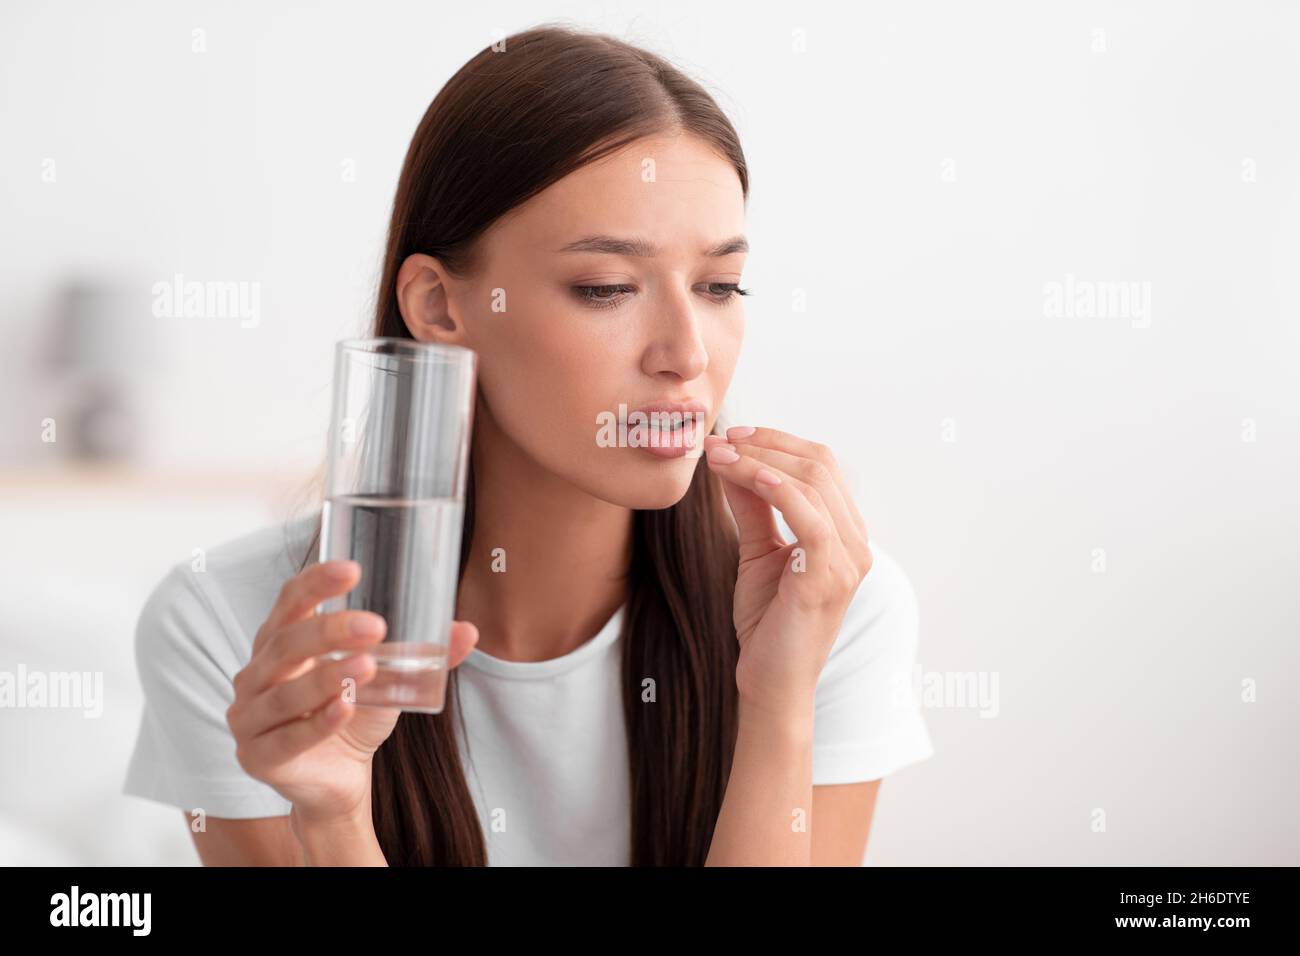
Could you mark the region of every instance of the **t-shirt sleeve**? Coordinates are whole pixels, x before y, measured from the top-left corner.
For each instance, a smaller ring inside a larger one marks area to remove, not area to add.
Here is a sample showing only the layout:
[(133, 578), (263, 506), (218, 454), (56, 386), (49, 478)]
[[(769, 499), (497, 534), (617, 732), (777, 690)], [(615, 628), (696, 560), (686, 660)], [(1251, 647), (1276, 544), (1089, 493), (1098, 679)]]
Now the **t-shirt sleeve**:
[(932, 756), (934, 750), (922, 712), (912, 690), (918, 647), (918, 614), (916, 596), (904, 571), (891, 557), (873, 546), (873, 565), (852, 600), (817, 684), (814, 716), (813, 785), (837, 784), (877, 780), (896, 770)]
[(186, 563), (176, 564), (151, 592), (138, 618), (134, 641), (137, 671), (145, 696), (145, 705), (123, 789), (124, 793), (223, 818), (248, 818), (287, 815), (292, 805), (272, 787), (246, 774), (235, 757), (236, 743), (224, 716), (234, 699), (233, 677), (244, 665), (213, 606), (213, 598)]

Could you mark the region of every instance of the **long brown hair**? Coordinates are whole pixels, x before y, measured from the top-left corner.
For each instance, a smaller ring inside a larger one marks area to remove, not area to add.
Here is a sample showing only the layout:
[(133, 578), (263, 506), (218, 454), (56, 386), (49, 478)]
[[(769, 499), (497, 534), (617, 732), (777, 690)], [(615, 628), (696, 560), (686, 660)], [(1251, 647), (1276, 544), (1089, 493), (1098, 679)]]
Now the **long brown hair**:
[[(735, 167), (747, 200), (748, 172), (736, 131), (707, 92), (662, 58), (617, 39), (564, 26), (543, 26), (507, 37), (502, 49), (486, 48), (462, 67), (434, 98), (413, 136), (397, 187), (373, 325), (374, 336), (411, 338), (396, 302), (396, 273), (409, 254), (434, 255), (456, 276), (473, 272), (474, 242), (497, 218), (572, 171), (645, 135), (677, 129), (702, 137)], [(631, 865), (703, 865), (729, 776), (737, 731), (736, 638), (731, 612), (739, 556), (736, 536), (717, 477), (699, 463), (685, 497), (667, 509), (635, 511), (623, 630), (621, 678), (631, 771)], [(461, 716), (456, 669), (451, 672), (443, 714), (405, 713), (373, 759), (372, 806), (378, 841), (390, 865), (487, 865), (485, 841), (458, 749), (452, 721)], [(474, 479), (471, 454), (460, 559), (463, 577), (474, 532)], [(642, 702), (642, 681), (654, 678), (657, 701)], [(305, 567), (317, 552), (320, 523), (300, 566)]]

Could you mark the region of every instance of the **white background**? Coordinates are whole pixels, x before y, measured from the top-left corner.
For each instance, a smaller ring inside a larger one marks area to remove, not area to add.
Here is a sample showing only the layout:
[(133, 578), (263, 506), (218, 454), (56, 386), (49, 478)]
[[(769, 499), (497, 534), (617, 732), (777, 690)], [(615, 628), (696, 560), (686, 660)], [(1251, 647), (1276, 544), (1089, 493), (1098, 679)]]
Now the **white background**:
[[(1300, 305), (1295, 276), (1300, 256), (1300, 13), (1288, 4), (535, 4), (5, 3), (0, 18), (0, 476), (4, 480), (0, 668), (92, 660), (108, 673), (110, 701), (99, 724), (49, 712), (0, 713), (0, 862), (192, 860), (179, 811), (116, 795), (140, 707), (129, 657), (134, 613), (169, 563), (280, 515), (257, 476), (306, 477), (322, 456), (332, 341), (366, 331), (397, 174), (415, 125), (442, 82), (493, 38), (554, 18), (610, 32), (667, 55), (710, 88), (738, 127), (752, 171), (747, 345), (727, 406), (730, 422), (774, 425), (831, 445), (847, 468), (875, 539), (907, 568), (921, 601), (923, 670), (998, 676), (998, 716), (968, 706), (927, 707), (937, 755), (885, 781), (868, 856), (869, 864), (1300, 864), (1299, 652)], [(65, 387), (44, 363), (59, 284), (79, 276), (115, 283), (142, 304), (131, 346), (142, 411), (135, 476), (113, 494), (81, 479), (47, 483), (56, 450), (40, 441), (40, 419), (55, 413)], [(261, 282), (261, 324), (245, 329), (234, 319), (154, 319), (147, 310), (153, 282), (187, 279)], [(1075, 280), (1150, 283), (1151, 321), (1046, 316), (1044, 286)]]

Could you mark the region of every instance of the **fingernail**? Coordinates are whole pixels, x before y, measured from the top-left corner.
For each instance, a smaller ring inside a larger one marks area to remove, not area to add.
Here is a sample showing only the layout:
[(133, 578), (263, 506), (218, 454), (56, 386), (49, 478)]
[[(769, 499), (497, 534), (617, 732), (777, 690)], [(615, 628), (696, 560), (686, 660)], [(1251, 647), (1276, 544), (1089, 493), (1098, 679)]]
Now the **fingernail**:
[(755, 480), (773, 486), (781, 484), (781, 480), (780, 476), (765, 468), (760, 468), (755, 475)]
[(352, 635), (359, 638), (374, 636), (382, 632), (385, 624), (382, 618), (369, 612), (365, 612), (353, 617), (349, 623), (349, 630)]
[(710, 461), (719, 464), (724, 464), (736, 461), (740, 457), (733, 446), (724, 444), (716, 445), (709, 449), (707, 453)]
[(347, 578), (352, 575), (358, 566), (357, 562), (349, 559), (339, 559), (328, 562), (327, 573), (329, 576), (337, 580), (342, 580)]
[(748, 437), (755, 433), (756, 428), (750, 426), (733, 426), (728, 428), (726, 433), (728, 439), (736, 439)]

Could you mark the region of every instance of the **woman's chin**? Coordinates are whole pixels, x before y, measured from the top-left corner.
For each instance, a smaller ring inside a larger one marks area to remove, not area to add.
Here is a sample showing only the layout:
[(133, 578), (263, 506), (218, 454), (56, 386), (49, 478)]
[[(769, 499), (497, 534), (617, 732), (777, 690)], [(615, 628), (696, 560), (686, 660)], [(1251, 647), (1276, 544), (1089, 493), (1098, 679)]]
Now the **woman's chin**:
[(680, 501), (688, 492), (699, 457), (664, 459), (645, 456), (644, 463), (639, 463), (630, 470), (620, 470), (620, 480), (613, 485), (606, 487), (600, 497), (612, 503), (635, 510), (656, 510), (671, 507)]

